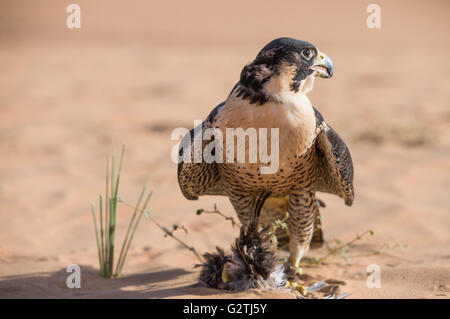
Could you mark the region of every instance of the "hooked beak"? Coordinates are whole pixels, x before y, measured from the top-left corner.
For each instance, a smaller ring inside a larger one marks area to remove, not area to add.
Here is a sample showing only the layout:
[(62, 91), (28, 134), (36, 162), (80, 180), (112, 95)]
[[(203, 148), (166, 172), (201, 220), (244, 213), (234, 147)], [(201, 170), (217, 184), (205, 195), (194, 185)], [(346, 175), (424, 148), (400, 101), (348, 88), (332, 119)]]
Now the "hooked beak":
[(314, 59), (314, 63), (310, 68), (311, 70), (316, 71), (318, 75), (322, 78), (331, 78), (334, 72), (333, 64), (330, 58), (323, 53), (319, 51), (317, 55)]

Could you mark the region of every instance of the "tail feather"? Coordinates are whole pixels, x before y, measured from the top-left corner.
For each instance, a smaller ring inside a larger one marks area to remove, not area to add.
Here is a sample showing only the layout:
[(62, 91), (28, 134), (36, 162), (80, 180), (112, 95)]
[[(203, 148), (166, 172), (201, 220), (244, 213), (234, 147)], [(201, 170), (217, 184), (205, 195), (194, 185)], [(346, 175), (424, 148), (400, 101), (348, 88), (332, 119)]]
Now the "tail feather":
[(317, 248), (322, 246), (324, 242), (324, 238), (321, 223), (321, 218), (320, 213), (318, 210), (314, 218), (314, 230), (310, 246), (310, 248)]

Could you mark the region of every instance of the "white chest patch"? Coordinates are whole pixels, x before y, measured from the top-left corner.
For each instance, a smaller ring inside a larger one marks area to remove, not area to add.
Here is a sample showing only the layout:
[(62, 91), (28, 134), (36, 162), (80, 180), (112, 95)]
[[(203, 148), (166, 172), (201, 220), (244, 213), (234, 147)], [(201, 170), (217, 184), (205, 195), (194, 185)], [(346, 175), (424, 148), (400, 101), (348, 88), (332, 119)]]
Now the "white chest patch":
[(316, 123), (315, 114), (311, 104), (306, 94), (300, 93), (287, 92), (277, 98), (280, 102), (270, 100), (262, 105), (250, 104), (248, 100), (242, 99), (234, 95), (230, 95), (224, 106), (219, 112), (216, 117), (215, 126), (220, 128), (225, 136), (226, 128), (241, 128), (245, 130), (249, 128), (253, 128), (257, 130), (264, 128), (269, 132), (268, 136), (270, 137), (271, 128), (279, 128), (279, 162), (282, 167), (287, 160), (294, 155), (299, 156), (305, 153), (312, 145), (316, 137)]

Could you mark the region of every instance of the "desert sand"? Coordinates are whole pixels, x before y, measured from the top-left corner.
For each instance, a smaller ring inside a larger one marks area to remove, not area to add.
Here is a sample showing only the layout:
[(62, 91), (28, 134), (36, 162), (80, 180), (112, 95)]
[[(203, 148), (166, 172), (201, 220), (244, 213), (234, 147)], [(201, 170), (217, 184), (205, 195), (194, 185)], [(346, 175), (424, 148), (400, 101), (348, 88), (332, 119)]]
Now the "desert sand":
[[(450, 298), (450, 94), (449, 2), (445, 1), (379, 1), (382, 17), (381, 29), (369, 29), (365, 25), (367, 1), (286, 1), (266, 3), (259, 1), (228, 1), (218, 5), (208, 1), (173, 2), (127, 1), (75, 1), (81, 8), (82, 29), (67, 29), (66, 1), (9, 1), (0, 3), (0, 298), (296, 298), (297, 292), (255, 290), (233, 293), (201, 287), (196, 283), (199, 272), (195, 256), (159, 230), (149, 220), (143, 219), (138, 229), (125, 265), (123, 278), (111, 280), (99, 277), (97, 251), (89, 206), (104, 189), (105, 157), (125, 144), (126, 151), (120, 196), (134, 203), (142, 186), (146, 185), (155, 192), (151, 202), (153, 216), (164, 225), (183, 224), (189, 233), (177, 232), (180, 237), (201, 252), (213, 251), (216, 246), (228, 248), (239, 231), (217, 215), (195, 215), (197, 208), (212, 209), (215, 202), (224, 214), (235, 217), (230, 203), (223, 197), (204, 197), (197, 201), (187, 201), (179, 191), (175, 165), (169, 158), (176, 141), (170, 139), (172, 129), (179, 127), (193, 128), (194, 120), (204, 119), (213, 107), (224, 100), (237, 80), (241, 70), (268, 41), (280, 36), (290, 36), (311, 42), (332, 58), (336, 75), (330, 80), (317, 80), (310, 98), (314, 105), (345, 140), (352, 153), (355, 170), (355, 203), (347, 208), (341, 199), (324, 193), (318, 195), (328, 206), (322, 210), (324, 231), (329, 245), (336, 239), (346, 241), (370, 228), (375, 234), (356, 242), (349, 250), (350, 262), (338, 256), (328, 259), (321, 265), (311, 265), (307, 260), (327, 254), (326, 247), (310, 251), (302, 266), (307, 282), (329, 279), (341, 281), (341, 290), (351, 292), (351, 298)], [(66, 266), (80, 264), (82, 272), (81, 289), (68, 289)], [(372, 263), (381, 268), (381, 288), (368, 288), (366, 269)], [(118, 241), (122, 239), (132, 210), (121, 207), (118, 220)], [(386, 244), (395, 247), (377, 255), (372, 253)]]

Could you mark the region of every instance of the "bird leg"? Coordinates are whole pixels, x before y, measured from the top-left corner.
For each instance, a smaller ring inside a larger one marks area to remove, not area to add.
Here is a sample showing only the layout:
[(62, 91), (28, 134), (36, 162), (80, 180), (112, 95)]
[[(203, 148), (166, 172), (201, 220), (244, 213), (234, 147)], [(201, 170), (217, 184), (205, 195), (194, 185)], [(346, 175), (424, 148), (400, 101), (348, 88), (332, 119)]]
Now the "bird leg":
[(266, 199), (271, 195), (270, 191), (266, 192), (263, 192), (251, 195), (240, 195), (234, 194), (229, 197), (232, 204), (235, 210), (242, 225), (247, 225), (251, 222), (255, 222), (257, 226), (258, 225), (260, 213)]
[(318, 212), (318, 206), (314, 195), (311, 191), (305, 190), (301, 190), (289, 195), (289, 218), (288, 222), (290, 238), (290, 259), (289, 257), (290, 265), (294, 268), (298, 267), (301, 259), (309, 248), (313, 234), (314, 228), (314, 217)]

